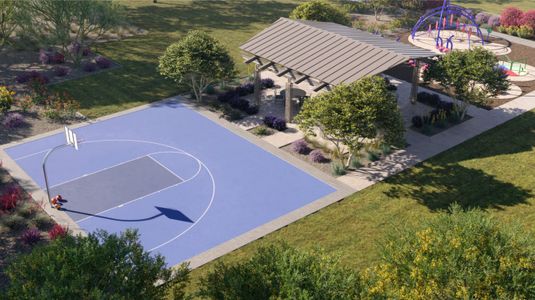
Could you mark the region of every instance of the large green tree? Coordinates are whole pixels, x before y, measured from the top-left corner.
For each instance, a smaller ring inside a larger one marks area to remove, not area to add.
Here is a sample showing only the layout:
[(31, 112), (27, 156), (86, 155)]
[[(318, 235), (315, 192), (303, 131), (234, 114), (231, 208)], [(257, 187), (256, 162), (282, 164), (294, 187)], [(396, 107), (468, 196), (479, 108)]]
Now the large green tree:
[(393, 231), (382, 244), (382, 262), (375, 267), (367, 270), (363, 277), (366, 292), (370, 298), (389, 299), (535, 299), (535, 252), (534, 237), (525, 233), (525, 229), (519, 226), (509, 225), (496, 221), (480, 210), (462, 211), (461, 207), (454, 204), (448, 213), (439, 214), (434, 218), (425, 222), (418, 228), (400, 228)]
[(103, 231), (90, 234), (86, 237), (80, 236), (68, 236), (54, 240), (46, 245), (35, 247), (30, 254), (20, 256), (7, 268), (6, 273), (9, 279), (9, 285), (7, 289), (7, 295), (9, 299), (162, 299), (168, 291), (157, 284), (170, 281), (175, 283), (176, 293), (181, 294), (182, 282), (187, 280), (188, 270), (184, 264), (174, 272), (166, 268), (164, 258), (159, 255), (153, 256), (144, 250), (138, 240), (138, 234), (134, 231), (126, 231), (120, 235), (110, 234)]
[(23, 2), (14, 0), (0, 0), (0, 46), (3, 46), (7, 43), (10, 36), (14, 31), (18, 25), (22, 9), (23, 9)]
[(170, 45), (159, 59), (159, 68), (160, 74), (174, 81), (180, 86), (188, 86), (193, 92), (197, 100), (201, 102), (203, 91), (210, 85), (217, 81), (229, 79), (235, 75), (235, 65), (227, 49), (219, 42), (205, 32), (195, 30), (190, 32), (178, 42)]
[(361, 79), (348, 85), (343, 84), (335, 87), (332, 91), (319, 94), (305, 102), (296, 120), (302, 130), (311, 135), (315, 135), (315, 131), (319, 130), (322, 136), (331, 142), (340, 154), (344, 144), (350, 152), (344, 165), (349, 166), (351, 159), (365, 144), (366, 140), (378, 139), (390, 145), (400, 146), (404, 145), (404, 127), (400, 112), (394, 94), (388, 90), (385, 80), (378, 76), (374, 76)]
[(438, 62), (432, 63), (428, 69), (424, 72), (424, 80), (428, 83), (432, 81), (437, 81), (452, 97), (460, 110), (460, 116), (462, 120), (465, 117), (469, 104), (479, 105), (488, 103), (489, 99), (508, 89), (510, 84), (502, 70), (497, 68), (498, 62), (498, 58), (491, 52), (481, 47), (477, 47), (469, 51), (465, 51), (455, 50), (439, 58)]
[(26, 16), (21, 19), (25, 20), (21, 25), (27, 36), (30, 34), (42, 44), (51, 45), (58, 45), (62, 48), (64, 53), (72, 59), (77, 64), (81, 61), (82, 54), (80, 47), (76, 46), (77, 51), (73, 51), (72, 46), (74, 45), (87, 46), (94, 42), (107, 31), (116, 27), (122, 23), (123, 18), (122, 7), (113, 1), (108, 0), (75, 1), (67, 0), (27, 0), (23, 2)]
[(217, 264), (213, 270), (201, 280), (200, 296), (211, 299), (255, 299), (259, 300), (266, 299), (313, 299), (322, 300), (355, 299), (359, 292), (358, 276), (353, 272), (348, 270), (341, 266), (337, 258), (330, 257), (319, 251), (300, 251), (283, 244), (260, 248), (252, 258), (246, 261), (231, 265), (221, 263)]
[(325, 22), (331, 22), (349, 26), (351, 25), (351, 21), (347, 13), (341, 9), (334, 5), (324, 1), (320, 0), (316, 0), (303, 3), (298, 6), (291, 12), (289, 17), (293, 19), (299, 19), (316, 21)]

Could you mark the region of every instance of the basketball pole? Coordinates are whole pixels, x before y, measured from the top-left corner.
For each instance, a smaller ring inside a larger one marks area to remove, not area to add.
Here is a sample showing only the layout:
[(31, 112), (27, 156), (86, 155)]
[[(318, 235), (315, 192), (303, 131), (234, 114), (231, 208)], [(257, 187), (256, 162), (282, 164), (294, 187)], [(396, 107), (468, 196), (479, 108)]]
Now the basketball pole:
[(68, 144), (64, 144), (55, 147), (49, 150), (46, 154), (43, 160), (42, 165), (43, 172), (45, 181), (45, 185), (49, 203), (52, 208), (55, 208), (52, 204), (50, 192), (49, 187), (48, 178), (46, 168), (46, 163), (50, 154), (56, 150), (66, 146), (71, 146)]

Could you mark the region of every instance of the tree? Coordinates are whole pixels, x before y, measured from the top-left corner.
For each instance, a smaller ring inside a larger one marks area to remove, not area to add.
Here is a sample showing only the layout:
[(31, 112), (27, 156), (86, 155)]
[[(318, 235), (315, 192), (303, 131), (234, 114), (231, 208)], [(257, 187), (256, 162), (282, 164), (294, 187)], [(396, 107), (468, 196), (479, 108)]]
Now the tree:
[(424, 73), (424, 80), (427, 84), (432, 80), (438, 81), (454, 100), (456, 105), (460, 111), (460, 119), (464, 119), (469, 104), (487, 104), (490, 97), (495, 96), (509, 88), (509, 82), (501, 69), (497, 68), (498, 60), (496, 56), (491, 52), (480, 47), (467, 51), (463, 51), (455, 50), (441, 57), (438, 62), (431, 64)]
[(338, 85), (332, 91), (319, 94), (305, 102), (296, 120), (302, 130), (311, 135), (315, 135), (315, 130), (318, 129), (323, 137), (330, 141), (340, 154), (342, 145), (349, 147), (349, 154), (344, 166), (348, 167), (354, 155), (363, 147), (366, 140), (371, 139), (379, 139), (390, 145), (400, 146), (404, 144), (403, 134), (404, 128), (400, 112), (394, 95), (387, 88), (385, 80), (377, 75), (372, 77), (366, 77), (348, 85)]
[(218, 263), (211, 272), (201, 279), (200, 296), (211, 299), (316, 299), (320, 300), (339, 299), (355, 299), (359, 292), (358, 276), (353, 272), (342, 267), (337, 258), (330, 257), (319, 251), (300, 251), (283, 244), (260, 248), (252, 258), (247, 261), (229, 265), (222, 263)]
[(163, 56), (159, 57), (159, 68), (160, 74), (175, 81), (179, 86), (186, 85), (193, 91), (197, 100), (201, 102), (203, 91), (210, 85), (217, 81), (228, 79), (235, 75), (234, 62), (226, 49), (215, 39), (206, 33), (201, 31), (190, 31), (187, 35), (178, 42), (171, 45), (167, 48)]
[(9, 38), (16, 28), (18, 24), (18, 20), (21, 12), (21, 2), (13, 0), (0, 0), (0, 46), (7, 44)]
[(385, 9), (400, 4), (398, 0), (367, 0), (366, 3), (369, 7), (373, 10), (376, 22), (377, 21), (379, 21), (380, 17), (383, 13)]
[(166, 267), (164, 259), (161, 255), (152, 256), (144, 251), (138, 240), (138, 234), (134, 231), (126, 231), (120, 235), (110, 234), (103, 231), (90, 234), (86, 237), (80, 236), (66, 236), (52, 241), (46, 245), (37, 247), (30, 253), (19, 257), (7, 268), (6, 273), (10, 281), (7, 291), (7, 296), (12, 299), (140, 299), (162, 299), (166, 293), (165, 289), (156, 285), (157, 283), (170, 281), (174, 282), (187, 280), (188, 270), (184, 264), (174, 273)]
[(315, 0), (303, 3), (298, 6), (291, 12), (289, 17), (292, 19), (297, 19), (317, 21), (324, 22), (331, 22), (349, 26), (351, 25), (351, 21), (348, 15), (343, 11), (339, 8), (331, 4), (321, 0)]
[(30, 32), (40, 41), (48, 45), (59, 45), (62, 49), (64, 54), (68, 55), (77, 65), (80, 62), (83, 51), (82, 47), (90, 45), (105, 33), (121, 24), (123, 17), (121, 6), (110, 0), (73, 1), (69, 0), (29, 0), (24, 2), (24, 7), (27, 14), (26, 23), (23, 27), (25, 31)]
[(533, 237), (525, 233), (525, 229), (515, 225), (505, 225), (496, 221), (480, 210), (471, 210), (464, 212), (457, 204), (450, 208), (449, 214), (441, 214), (431, 220), (426, 222), (418, 229), (399, 229), (392, 233), (382, 244), (381, 264), (366, 271), (363, 278), (369, 298), (396, 299), (535, 299), (535, 250)]

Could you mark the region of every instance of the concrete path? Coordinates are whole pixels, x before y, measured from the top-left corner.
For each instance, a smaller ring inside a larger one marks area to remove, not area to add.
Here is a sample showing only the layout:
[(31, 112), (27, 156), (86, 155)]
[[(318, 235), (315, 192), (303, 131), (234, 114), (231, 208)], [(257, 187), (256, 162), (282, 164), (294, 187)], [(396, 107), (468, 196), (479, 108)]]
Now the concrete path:
[(469, 108), (469, 113), (473, 118), (449, 129), (430, 137), (424, 135), (409, 129), (406, 134), (406, 138), (409, 145), (406, 149), (396, 152), (390, 155), (383, 160), (373, 163), (368, 167), (362, 168), (355, 172), (348, 173), (347, 175), (339, 177), (338, 180), (353, 188), (358, 191), (425, 160), (451, 148), (463, 142), (535, 108), (535, 91), (524, 96), (511, 101), (501, 106), (489, 111), (472, 107)]
[(502, 33), (498, 32), (493, 32), (492, 31), (491, 36), (504, 39), (514, 43), (519, 44), (533, 48), (535, 48), (535, 41), (530, 40), (517, 37)]

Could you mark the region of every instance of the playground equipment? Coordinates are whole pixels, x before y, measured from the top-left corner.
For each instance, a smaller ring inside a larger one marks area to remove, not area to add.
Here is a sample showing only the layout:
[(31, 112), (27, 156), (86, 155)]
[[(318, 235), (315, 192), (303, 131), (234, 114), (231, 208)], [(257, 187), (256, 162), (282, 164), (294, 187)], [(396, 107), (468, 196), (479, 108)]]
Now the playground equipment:
[[(433, 31), (432, 28), (433, 20), (434, 22), (434, 29), (436, 32), (435, 40), (437, 49), (438, 49), (442, 52), (447, 52), (453, 50), (453, 36), (448, 37), (445, 48), (444, 45), (444, 40), (441, 36), (441, 32), (447, 30), (453, 30), (457, 31), (462, 30), (463, 34), (467, 37), (469, 44), (470, 42), (473, 28), (475, 28), (477, 36), (481, 39), (481, 46), (485, 43), (484, 37), (474, 17), (470, 11), (460, 6), (451, 4), (449, 0), (444, 0), (443, 6), (432, 9), (420, 18), (412, 30), (411, 35), (412, 39), (414, 39), (417, 32), (424, 24), (428, 23), (427, 33), (430, 37)], [(469, 20), (470, 24), (462, 23), (459, 17), (463, 17)], [(454, 16), (457, 16), (457, 20), (454, 23)]]
[(499, 65), (500, 68), (504, 70), (505, 74), (509, 76), (524, 76), (528, 74), (527, 65), (527, 59), (521, 59), (518, 61), (514, 61), (510, 59), (507, 55), (503, 55), (504, 59), (500, 60)]

